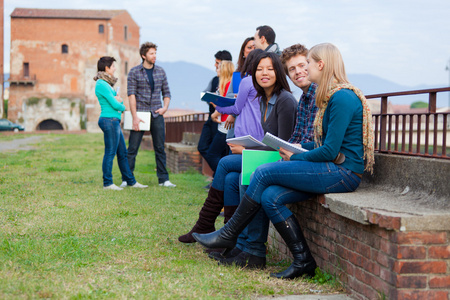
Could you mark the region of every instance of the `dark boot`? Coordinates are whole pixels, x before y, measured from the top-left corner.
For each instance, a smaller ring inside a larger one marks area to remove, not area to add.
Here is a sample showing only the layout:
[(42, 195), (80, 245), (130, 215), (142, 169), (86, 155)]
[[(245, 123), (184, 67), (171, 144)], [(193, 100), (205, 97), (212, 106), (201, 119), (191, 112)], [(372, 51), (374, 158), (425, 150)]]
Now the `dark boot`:
[(285, 271), (278, 273), (271, 273), (270, 276), (273, 277), (285, 279), (291, 279), (305, 275), (312, 277), (314, 277), (317, 264), (312, 256), (300, 226), (294, 215), (291, 215), (286, 221), (274, 224), (274, 226), (283, 239), (293, 255), (294, 259), (293, 263)]
[(253, 200), (245, 194), (240, 204), (232, 217), (220, 230), (207, 234), (203, 234), (193, 233), (192, 235), (196, 241), (206, 248), (226, 248), (223, 254), (224, 256), (235, 247), (238, 236), (242, 231), (251, 221), (261, 207), (261, 205)]
[(249, 253), (243, 251), (234, 257), (226, 258), (219, 260), (219, 265), (235, 265), (239, 267), (245, 268), (256, 269), (264, 269), (266, 265), (266, 258), (253, 255)]
[(228, 255), (223, 256), (222, 253), (224, 249), (219, 248), (217, 249), (222, 251), (211, 251), (208, 255), (209, 258), (213, 259), (218, 261), (226, 258), (230, 258), (234, 257), (238, 255), (243, 251), (236, 247), (235, 247), (228, 253), (226, 254)]
[(192, 233), (196, 232), (199, 233), (207, 233), (214, 232), (215, 228), (214, 224), (217, 217), (220, 213), (223, 207), (224, 201), (224, 192), (215, 189), (211, 187), (208, 193), (208, 195), (199, 214), (199, 218), (194, 226), (191, 231), (186, 234), (179, 237), (178, 240), (183, 243), (194, 243), (195, 241), (192, 236)]
[(237, 205), (235, 206), (224, 206), (224, 224), (226, 224), (231, 218), (238, 207)]

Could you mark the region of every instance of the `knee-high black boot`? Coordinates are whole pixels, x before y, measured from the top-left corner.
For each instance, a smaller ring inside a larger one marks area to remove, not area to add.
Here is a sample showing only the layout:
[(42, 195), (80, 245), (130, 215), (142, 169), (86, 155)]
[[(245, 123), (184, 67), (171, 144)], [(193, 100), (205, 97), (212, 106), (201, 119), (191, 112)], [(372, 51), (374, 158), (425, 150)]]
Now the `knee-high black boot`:
[(273, 225), (286, 243), (294, 258), (293, 263), (285, 271), (278, 273), (271, 273), (269, 276), (286, 279), (292, 279), (303, 275), (314, 276), (317, 265), (311, 253), (301, 229), (300, 225), (294, 215), (292, 215), (285, 221)]
[(192, 235), (197, 242), (207, 248), (227, 248), (222, 255), (225, 255), (235, 247), (238, 236), (242, 231), (251, 221), (262, 206), (249, 197), (245, 194), (240, 204), (232, 217), (220, 230), (206, 234), (193, 233)]

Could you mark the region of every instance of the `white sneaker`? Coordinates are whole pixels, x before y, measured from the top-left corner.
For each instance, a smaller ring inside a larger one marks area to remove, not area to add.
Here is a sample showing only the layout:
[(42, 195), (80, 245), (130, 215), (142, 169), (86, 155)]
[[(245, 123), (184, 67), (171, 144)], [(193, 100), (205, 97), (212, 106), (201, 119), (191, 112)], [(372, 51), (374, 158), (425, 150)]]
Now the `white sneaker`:
[(120, 186), (120, 188), (124, 188), (127, 187), (127, 182), (125, 181), (123, 181)]
[(176, 187), (176, 185), (172, 183), (168, 180), (163, 183), (160, 183), (159, 186), (170, 187)]
[(106, 190), (115, 190), (119, 191), (124, 189), (122, 188), (121, 188), (115, 185), (116, 184), (111, 184), (110, 186), (102, 187)]
[(130, 187), (135, 188), (147, 188), (148, 186), (149, 185), (144, 185), (137, 182), (135, 184)]

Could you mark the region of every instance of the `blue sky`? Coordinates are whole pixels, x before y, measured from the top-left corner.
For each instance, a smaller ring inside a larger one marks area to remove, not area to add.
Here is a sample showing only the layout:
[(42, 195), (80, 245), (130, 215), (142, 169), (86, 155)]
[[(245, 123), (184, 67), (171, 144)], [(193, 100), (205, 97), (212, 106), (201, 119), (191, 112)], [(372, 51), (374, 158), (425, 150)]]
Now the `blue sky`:
[(273, 27), (277, 35), (277, 41), (282, 49), (295, 43), (302, 43), (308, 47), (324, 42), (334, 43), (342, 52), (348, 74), (372, 74), (406, 86), (425, 84), (435, 87), (449, 86), (449, 72), (445, 68), (450, 62), (450, 0), (430, 0), (425, 2), (417, 0), (389, 0), (365, 1), (343, 0), (305, 1), (301, 0), (255, 1), (230, 0), (226, 1), (202, 0), (113, 0), (103, 1), (79, 0), (70, 2), (43, 0), (5, 0), (5, 72), (9, 71), (10, 14), (15, 7), (34, 8), (97, 9), (126, 9), (140, 26), (141, 42), (149, 40), (158, 44), (158, 59), (165, 62), (184, 61), (195, 63), (213, 69), (213, 55), (217, 50), (226, 49), (232, 53), (235, 62), (241, 44), (246, 37), (253, 36), (257, 26), (266, 24)]

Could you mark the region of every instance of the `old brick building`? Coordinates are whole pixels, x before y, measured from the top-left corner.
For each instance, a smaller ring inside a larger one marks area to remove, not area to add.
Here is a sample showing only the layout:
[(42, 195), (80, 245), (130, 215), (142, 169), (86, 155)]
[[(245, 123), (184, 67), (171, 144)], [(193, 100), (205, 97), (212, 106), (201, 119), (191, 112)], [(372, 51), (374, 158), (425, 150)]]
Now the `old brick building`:
[(116, 85), (120, 87), (120, 95), (126, 100), (126, 75), (131, 67), (140, 63), (139, 50), (139, 27), (126, 10), (73, 10), (16, 8), (11, 15), (11, 48), (10, 89), (8, 116), (10, 120), (24, 125), (27, 131), (46, 129), (80, 130), (85, 128), (89, 131), (99, 131), (97, 123), (100, 112), (100, 107), (94, 92), (95, 83), (93, 79), (97, 69), (96, 63), (100, 57), (106, 55), (115, 57), (117, 61), (116, 76), (120, 79)]

